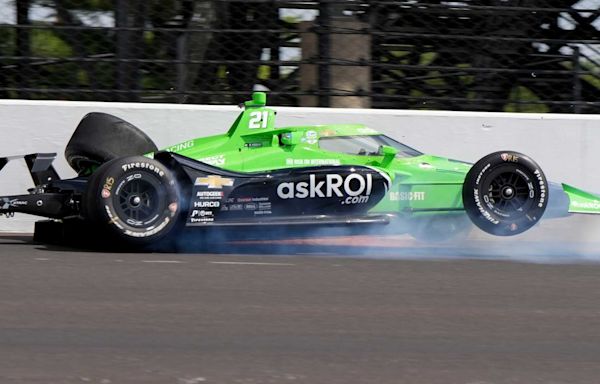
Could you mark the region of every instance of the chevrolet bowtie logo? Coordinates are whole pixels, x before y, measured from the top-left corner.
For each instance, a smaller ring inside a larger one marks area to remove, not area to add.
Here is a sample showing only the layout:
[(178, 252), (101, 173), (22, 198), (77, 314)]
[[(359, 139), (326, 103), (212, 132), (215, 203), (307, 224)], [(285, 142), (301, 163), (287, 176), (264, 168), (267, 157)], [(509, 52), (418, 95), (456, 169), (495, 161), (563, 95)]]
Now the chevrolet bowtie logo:
[(195, 182), (195, 185), (200, 186), (206, 186), (210, 189), (220, 189), (224, 186), (233, 186), (234, 180), (229, 178), (225, 178), (217, 175), (211, 175), (204, 177), (198, 177)]

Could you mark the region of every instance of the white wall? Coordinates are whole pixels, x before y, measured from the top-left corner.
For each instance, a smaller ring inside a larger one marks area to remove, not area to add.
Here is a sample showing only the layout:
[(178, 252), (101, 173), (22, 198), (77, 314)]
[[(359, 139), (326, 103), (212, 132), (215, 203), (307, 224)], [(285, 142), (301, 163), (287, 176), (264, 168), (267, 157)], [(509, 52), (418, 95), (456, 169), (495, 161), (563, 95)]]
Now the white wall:
[[(598, 169), (600, 161), (600, 115), (525, 114), (389, 110), (300, 108), (277, 107), (277, 126), (337, 123), (364, 123), (424, 152), (473, 162), (492, 151), (507, 149), (520, 151), (530, 156), (538, 162), (550, 180), (569, 183), (587, 190), (600, 192), (600, 180)], [(241, 110), (233, 106), (207, 106), (156, 104), (6, 100), (0, 100), (0, 156), (5, 156), (38, 152), (58, 152), (56, 168), (63, 178), (76, 175), (69, 167), (63, 157), (64, 148), (78, 122), (86, 113), (94, 111), (110, 113), (120, 117), (139, 127), (152, 137), (160, 148), (191, 138), (225, 132)], [(0, 174), (0, 195), (24, 193), (32, 184), (24, 162), (8, 164)], [(0, 231), (31, 232), (34, 219), (21, 214), (11, 220), (0, 218)]]

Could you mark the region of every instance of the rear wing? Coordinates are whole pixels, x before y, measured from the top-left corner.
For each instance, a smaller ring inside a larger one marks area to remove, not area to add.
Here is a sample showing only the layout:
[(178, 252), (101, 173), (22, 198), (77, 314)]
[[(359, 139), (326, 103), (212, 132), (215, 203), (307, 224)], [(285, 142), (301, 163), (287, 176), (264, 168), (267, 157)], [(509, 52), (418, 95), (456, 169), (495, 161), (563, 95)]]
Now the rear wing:
[(24, 159), (26, 163), (33, 181), (36, 186), (44, 185), (50, 182), (60, 180), (59, 176), (52, 164), (56, 157), (56, 153), (36, 153), (32, 154), (12, 156), (0, 158), (0, 171), (4, 168), (9, 161), (13, 160)]

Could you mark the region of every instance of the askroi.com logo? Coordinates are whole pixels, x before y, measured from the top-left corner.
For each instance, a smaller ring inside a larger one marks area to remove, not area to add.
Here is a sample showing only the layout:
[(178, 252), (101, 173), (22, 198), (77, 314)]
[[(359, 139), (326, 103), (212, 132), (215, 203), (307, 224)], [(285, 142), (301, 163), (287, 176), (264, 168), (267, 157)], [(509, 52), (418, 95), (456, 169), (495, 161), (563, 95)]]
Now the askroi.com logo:
[(317, 181), (317, 175), (313, 174), (309, 174), (309, 180), (300, 182), (288, 182), (280, 183), (277, 188), (277, 195), (282, 199), (329, 198), (336, 196), (342, 198), (342, 204), (359, 204), (368, 202), (372, 189), (372, 175), (368, 174), (364, 175), (353, 173), (344, 177), (338, 174), (326, 174), (324, 180)]

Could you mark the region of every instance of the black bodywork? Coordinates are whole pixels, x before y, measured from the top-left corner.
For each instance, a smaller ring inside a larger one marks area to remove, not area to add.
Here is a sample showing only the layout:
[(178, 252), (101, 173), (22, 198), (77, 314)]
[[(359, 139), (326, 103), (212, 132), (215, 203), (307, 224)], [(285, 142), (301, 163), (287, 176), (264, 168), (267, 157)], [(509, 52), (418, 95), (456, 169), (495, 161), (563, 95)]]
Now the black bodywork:
[[(183, 156), (167, 152), (159, 152), (153, 157), (175, 175), (180, 193), (180, 219), (184, 227), (244, 226), (251, 227), (270, 225), (313, 226), (339, 224), (386, 224), (389, 218), (379, 215), (371, 215), (367, 212), (384, 197), (390, 185), (389, 177), (382, 172), (370, 167), (356, 166), (309, 167), (278, 170), (264, 173), (243, 173), (227, 171)], [(91, 175), (61, 180), (52, 164), (56, 154), (32, 154), (0, 159), (0, 170), (10, 160), (23, 158), (26, 162), (35, 185), (27, 194), (0, 197), (0, 213), (10, 216), (16, 213), (25, 213), (54, 219), (55, 224), (72, 220), (78, 220), (92, 228), (102, 229), (103, 223), (90, 222), (85, 212), (86, 199), (103, 199), (100, 195), (86, 193)]]

